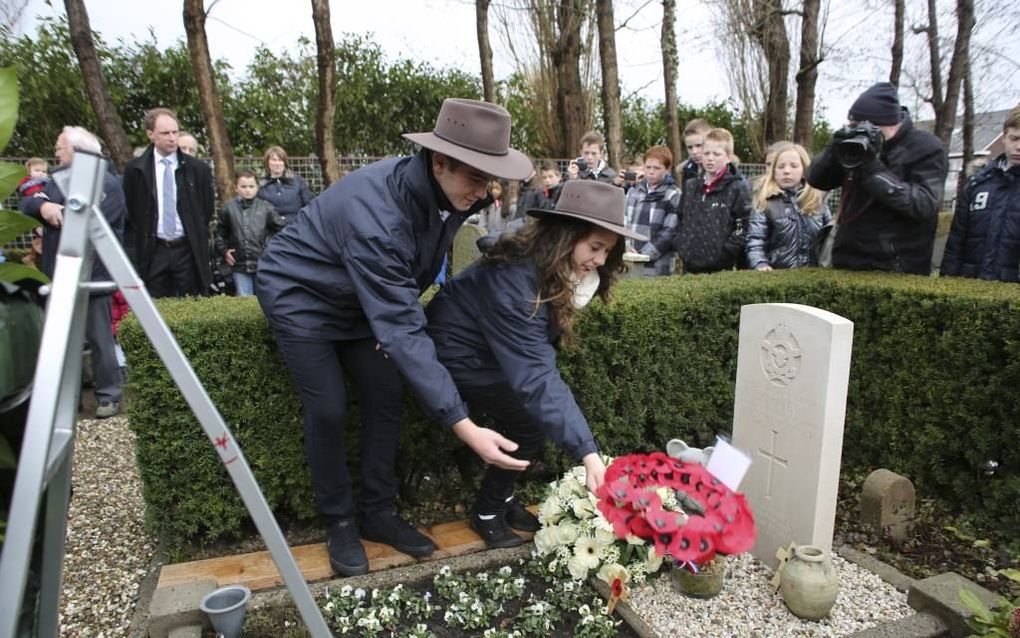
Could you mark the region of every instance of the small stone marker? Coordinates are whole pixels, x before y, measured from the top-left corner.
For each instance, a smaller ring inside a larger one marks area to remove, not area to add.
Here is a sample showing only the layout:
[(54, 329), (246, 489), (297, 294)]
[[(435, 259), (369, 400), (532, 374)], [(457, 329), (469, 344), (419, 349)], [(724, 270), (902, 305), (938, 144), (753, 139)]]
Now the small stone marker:
[(742, 306), (734, 413), (733, 445), (751, 455), (753, 462), (741, 486), (752, 507), (759, 536), (751, 554), (773, 568), (777, 567), (776, 549), (788, 547), (791, 542), (831, 550), (839, 478), (853, 330), (853, 323), (831, 312), (796, 304), (758, 304)]
[(916, 504), (916, 495), (914, 486), (909, 479), (886, 469), (877, 469), (868, 476), (864, 483), (860, 498), (861, 523), (895, 540), (904, 540), (909, 534), (913, 524)]

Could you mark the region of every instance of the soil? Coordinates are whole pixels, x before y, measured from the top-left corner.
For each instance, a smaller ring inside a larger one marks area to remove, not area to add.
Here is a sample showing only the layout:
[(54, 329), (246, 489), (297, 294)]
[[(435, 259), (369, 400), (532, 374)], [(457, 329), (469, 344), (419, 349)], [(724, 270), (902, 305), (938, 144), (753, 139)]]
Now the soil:
[(997, 573), (997, 570), (1009, 568), (1020, 569), (1020, 539), (1006, 537), (995, 530), (985, 529), (957, 513), (952, 512), (933, 499), (918, 499), (913, 534), (904, 541), (898, 542), (880, 535), (860, 524), (858, 496), (869, 471), (845, 472), (841, 479), (840, 494), (838, 503), (834, 547), (845, 544), (868, 554), (894, 567), (911, 578), (921, 579), (952, 571), (1010, 599), (1020, 595), (1020, 584)]

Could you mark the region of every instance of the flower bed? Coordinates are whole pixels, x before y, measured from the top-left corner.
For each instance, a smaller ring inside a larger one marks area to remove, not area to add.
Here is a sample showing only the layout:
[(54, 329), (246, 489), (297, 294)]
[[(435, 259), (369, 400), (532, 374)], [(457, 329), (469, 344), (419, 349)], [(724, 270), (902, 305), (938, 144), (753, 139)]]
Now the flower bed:
[[(589, 584), (568, 579), (561, 579), (548, 573), (543, 561), (518, 559), (515, 563), (480, 571), (455, 572), (449, 565), (442, 566), (434, 576), (388, 587), (364, 588), (348, 585), (328, 587), (319, 603), (333, 634), (365, 637), (452, 638), (483, 636), (487, 638), (525, 638), (531, 636), (566, 638), (608, 638), (612, 636), (636, 638), (637, 634), (616, 616), (606, 615), (607, 604)], [(244, 629), (246, 638), (279, 638), (306, 635), (292, 607), (261, 608)]]

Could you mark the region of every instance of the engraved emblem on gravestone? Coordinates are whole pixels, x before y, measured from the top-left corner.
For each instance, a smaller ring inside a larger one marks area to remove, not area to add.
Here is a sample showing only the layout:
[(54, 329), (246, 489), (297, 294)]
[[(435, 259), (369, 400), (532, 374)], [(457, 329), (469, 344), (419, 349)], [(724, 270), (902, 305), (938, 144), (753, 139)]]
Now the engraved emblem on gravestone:
[(788, 386), (798, 374), (800, 365), (801, 351), (797, 341), (784, 324), (777, 324), (766, 336), (761, 345), (761, 361), (763, 372), (772, 384), (784, 387)]

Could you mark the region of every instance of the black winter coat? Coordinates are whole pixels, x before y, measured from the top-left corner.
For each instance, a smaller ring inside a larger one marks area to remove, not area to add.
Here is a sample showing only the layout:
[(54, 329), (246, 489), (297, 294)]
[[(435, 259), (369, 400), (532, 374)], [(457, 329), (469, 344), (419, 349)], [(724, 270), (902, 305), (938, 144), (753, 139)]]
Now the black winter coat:
[(833, 219), (828, 207), (823, 203), (821, 210), (815, 215), (802, 215), (797, 200), (801, 190), (783, 191), (767, 199), (766, 211), (751, 210), (747, 235), (747, 262), (752, 269), (766, 264), (774, 268), (791, 268), (817, 265), (814, 244), (820, 229)]
[(536, 268), (530, 261), (509, 264), (487, 265), (475, 263), (443, 287), (427, 307), (428, 331), (435, 344), (440, 359), (460, 387), (482, 387), (495, 384), (505, 384), (529, 414), (533, 423), (578, 460), (597, 449), (588, 424), (557, 369), (554, 343), (558, 336), (558, 327), (551, 325), (548, 304), (540, 304), (536, 311), (534, 300), (539, 297)]
[[(29, 197), (22, 198), (18, 204), (21, 212), (42, 222), (43, 227), (42, 250), (39, 267), (41, 271), (52, 279), (55, 269), (55, 264), (61, 236), (60, 227), (54, 227), (42, 219), (41, 213), (42, 203), (51, 202), (63, 205), (66, 199), (57, 185), (55, 179), (50, 179), (41, 192)], [(118, 240), (122, 240), (126, 215), (125, 201), (119, 178), (114, 174), (107, 172), (104, 176), (103, 190), (99, 207)], [(111, 276), (97, 255), (93, 252), (92, 281), (110, 281)], [(65, 166), (55, 169), (54, 175), (69, 168)]]
[[(175, 172), (178, 213), (196, 265), (203, 291), (208, 291), (212, 283), (210, 260), (209, 226), (216, 210), (212, 172), (204, 162), (178, 150), (178, 166)], [(148, 280), (152, 257), (155, 251), (157, 238), (156, 227), (158, 217), (153, 148), (151, 143), (143, 154), (126, 165), (122, 183), (128, 212), (125, 227), (124, 245), (142, 280)]]
[(1020, 267), (1020, 165), (1006, 169), (1006, 159), (1004, 153), (983, 169), (968, 179), (956, 203), (956, 208), (940, 271), (942, 275), (973, 277), (990, 280), (1014, 282), (1020, 281), (1018, 274)]
[(705, 193), (704, 175), (686, 181), (682, 190), (679, 218), (674, 245), (683, 262), (684, 270), (703, 272), (723, 270), (744, 266), (747, 222), (750, 211), (750, 192), (745, 177), (730, 163), (722, 178), (709, 193)]
[(216, 251), (220, 256), (229, 249), (233, 249), (235, 262), (231, 268), (233, 272), (244, 273), (256, 273), (257, 261), (264, 251), (269, 237), (284, 226), (283, 219), (266, 200), (255, 198), (246, 201), (236, 196), (222, 208), (218, 216), (214, 234)]
[(288, 170), (283, 176), (276, 178), (266, 175), (260, 181), (260, 186), (257, 197), (270, 203), (285, 222), (311, 201), (312, 195), (306, 184), (302, 178)]
[[(447, 370), (438, 362), (433, 344), (425, 332), (425, 315), (418, 296), (435, 281), (455, 234), (468, 215), (492, 203), (490, 199), (479, 201), (469, 212), (454, 212), (428, 169), (429, 153), (423, 150), (416, 156), (383, 160), (357, 170), (321, 193), (271, 240), (257, 266), (256, 295), (274, 329), (308, 339), (343, 340), (375, 338), (391, 358), (432, 417), (448, 426), (467, 416), (467, 410)], [(440, 201), (450, 209), (442, 211)]]
[(823, 191), (843, 186), (841, 209), (837, 220), (838, 232), (833, 247), (833, 267), (860, 270), (883, 270), (926, 275), (930, 273), (937, 219), (948, 168), (944, 145), (933, 135), (914, 127), (904, 108), (904, 119), (895, 136), (883, 143), (879, 157), (853, 171), (845, 171), (836, 158), (831, 145), (814, 158), (808, 172), (807, 182)]

